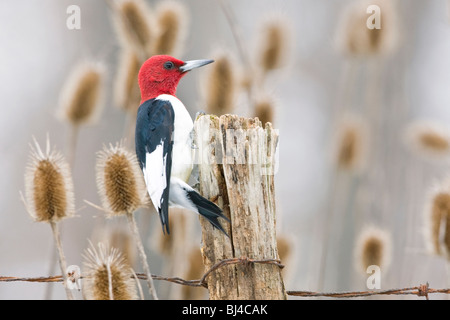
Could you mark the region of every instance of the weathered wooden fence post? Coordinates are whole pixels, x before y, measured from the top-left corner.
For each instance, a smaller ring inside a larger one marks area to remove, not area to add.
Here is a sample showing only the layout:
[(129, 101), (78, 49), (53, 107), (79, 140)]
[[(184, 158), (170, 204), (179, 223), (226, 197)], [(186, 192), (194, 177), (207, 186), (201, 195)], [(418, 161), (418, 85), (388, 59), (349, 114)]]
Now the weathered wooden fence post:
[[(243, 118), (232, 115), (217, 116), (206, 115), (198, 117), (195, 124), (197, 151), (197, 161), (199, 168), (200, 192), (220, 206), (231, 220), (231, 224), (222, 221), (225, 228), (230, 235), (230, 239), (217, 230), (213, 230), (212, 226), (201, 217), (202, 233), (202, 253), (206, 270), (221, 260), (242, 257), (258, 260), (271, 259), (278, 259), (276, 235), (276, 214), (274, 184), (275, 161), (278, 135), (269, 123), (263, 129), (259, 120)], [(207, 280), (210, 299), (287, 299), (280, 267), (274, 264), (251, 263), (227, 265), (216, 270), (208, 276)]]

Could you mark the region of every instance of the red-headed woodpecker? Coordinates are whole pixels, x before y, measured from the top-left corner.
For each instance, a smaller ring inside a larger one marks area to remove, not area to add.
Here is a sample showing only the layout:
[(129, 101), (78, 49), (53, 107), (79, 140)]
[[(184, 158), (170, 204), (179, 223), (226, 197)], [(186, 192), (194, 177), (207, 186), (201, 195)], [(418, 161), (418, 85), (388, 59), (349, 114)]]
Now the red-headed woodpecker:
[(213, 60), (196, 60), (184, 62), (167, 55), (158, 55), (150, 58), (142, 65), (138, 77), (141, 94), (141, 104), (138, 110), (137, 116), (135, 138), (136, 153), (152, 203), (158, 212), (162, 223), (163, 231), (169, 233), (168, 213), (169, 205), (183, 207), (204, 216), (213, 226), (227, 234), (218, 220), (219, 216), (229, 221), (218, 206), (203, 197), (187, 184), (192, 170), (192, 138), (193, 122), (183, 103), (175, 95), (177, 86), (181, 78), (190, 70), (213, 62)]

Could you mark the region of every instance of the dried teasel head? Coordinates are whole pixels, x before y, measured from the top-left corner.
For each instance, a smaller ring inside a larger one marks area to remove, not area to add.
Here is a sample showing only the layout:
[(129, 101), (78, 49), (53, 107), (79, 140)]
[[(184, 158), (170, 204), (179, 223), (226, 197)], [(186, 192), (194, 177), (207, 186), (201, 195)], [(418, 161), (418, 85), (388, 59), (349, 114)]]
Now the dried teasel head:
[(154, 43), (153, 54), (164, 54), (174, 56), (180, 54), (179, 50), (184, 40), (186, 33), (188, 21), (188, 13), (183, 3), (174, 1), (165, 1), (163, 2), (159, 2), (156, 11), (156, 26), (157, 34)]
[(425, 234), (426, 244), (429, 251), (435, 254), (445, 256), (450, 260), (450, 179), (445, 180), (445, 181), (435, 185), (429, 193), (425, 208)]
[(100, 243), (97, 250), (91, 243), (84, 256), (83, 287), (84, 294), (87, 300), (135, 300), (138, 298), (135, 280), (133, 278), (133, 273), (131, 269), (117, 249), (108, 247)]
[(268, 122), (273, 123), (274, 119), (275, 107), (275, 103), (272, 98), (265, 96), (266, 97), (262, 99), (258, 99), (255, 103), (254, 116), (259, 118), (259, 119), (263, 125), (263, 126)]
[(141, 207), (145, 206), (147, 202), (146, 196), (147, 192), (143, 181), (143, 177), (138, 164), (135, 154), (127, 150), (119, 143), (114, 146), (104, 147), (104, 149), (98, 153), (96, 168), (97, 185), (104, 209), (112, 216), (131, 213)]
[(385, 231), (379, 228), (373, 227), (369, 227), (362, 231), (357, 241), (356, 250), (356, 268), (366, 275), (367, 268), (372, 265), (378, 266), (381, 270), (386, 271), (389, 266), (391, 258), (391, 239), (389, 234)]
[(150, 9), (144, 0), (120, 0), (115, 4), (116, 8), (115, 16), (114, 18), (119, 40), (124, 47), (139, 51), (139, 53), (146, 57), (152, 54), (153, 29), (152, 22), (154, 19)]
[(291, 29), (285, 16), (277, 15), (271, 15), (273, 16), (266, 17), (261, 24), (260, 39), (258, 40), (257, 51), (258, 56), (257, 59), (259, 68), (261, 68), (263, 75), (282, 66), (286, 63), (286, 59), (288, 55)]
[(207, 108), (207, 112), (219, 116), (225, 114), (231, 113), (233, 109), (233, 105), (235, 101), (235, 95), (237, 82), (235, 68), (235, 63), (231, 55), (225, 52), (219, 52), (213, 55), (214, 62), (209, 69), (204, 87), (206, 92), (204, 92)]
[(280, 260), (284, 262), (288, 260), (292, 252), (292, 242), (288, 238), (283, 236), (279, 236), (278, 238), (277, 236), (277, 247)]
[[(365, 56), (374, 56), (392, 52), (398, 41), (398, 29), (396, 23), (396, 16), (392, 1), (386, 0), (373, 0), (369, 1), (360, 1), (350, 6), (343, 16), (339, 33), (340, 46), (344, 52), (352, 56), (362, 57)], [(375, 29), (368, 28), (367, 24), (370, 17), (366, 10), (372, 5), (377, 5), (380, 9), (381, 29), (373, 28)]]
[(347, 116), (338, 125), (334, 143), (335, 155), (335, 161), (338, 167), (345, 170), (360, 170), (364, 165), (366, 158), (366, 154), (368, 142), (368, 135), (366, 123), (363, 119), (355, 115)]
[(59, 118), (68, 122), (75, 126), (88, 123), (91, 124), (96, 121), (101, 111), (103, 94), (104, 69), (103, 65), (96, 63), (90, 63), (84, 62), (77, 65), (71, 72), (61, 92), (58, 114)]
[(136, 110), (140, 104), (141, 97), (138, 82), (138, 75), (141, 65), (138, 55), (132, 50), (123, 50), (120, 57), (119, 65), (117, 75), (116, 73), (114, 96), (116, 105), (125, 111)]
[(31, 150), (30, 159), (27, 166), (25, 174), (25, 182), (26, 204), (28, 212), (33, 219), (38, 222), (56, 222), (64, 218), (73, 216), (75, 207), (74, 203), (73, 184), (69, 166), (60, 153), (51, 149), (49, 139), (47, 138), (46, 151), (42, 150), (36, 140), (34, 140), (34, 146), (31, 146)]
[(444, 125), (437, 122), (422, 120), (424, 121), (416, 121), (412, 123), (406, 128), (404, 136), (406, 144), (409, 146), (411, 150), (424, 159), (433, 162), (446, 162), (450, 160), (450, 130)]

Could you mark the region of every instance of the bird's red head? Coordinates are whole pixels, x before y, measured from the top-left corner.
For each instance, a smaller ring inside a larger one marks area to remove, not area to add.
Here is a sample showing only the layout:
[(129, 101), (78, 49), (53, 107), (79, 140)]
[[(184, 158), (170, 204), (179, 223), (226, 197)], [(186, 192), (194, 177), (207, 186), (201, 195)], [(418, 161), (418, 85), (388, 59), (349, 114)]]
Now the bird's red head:
[(141, 103), (158, 96), (162, 94), (166, 94), (175, 95), (177, 86), (181, 78), (190, 70), (213, 62), (213, 60), (204, 60), (182, 61), (167, 55), (155, 55), (144, 62), (139, 72), (138, 79), (139, 85), (141, 92)]

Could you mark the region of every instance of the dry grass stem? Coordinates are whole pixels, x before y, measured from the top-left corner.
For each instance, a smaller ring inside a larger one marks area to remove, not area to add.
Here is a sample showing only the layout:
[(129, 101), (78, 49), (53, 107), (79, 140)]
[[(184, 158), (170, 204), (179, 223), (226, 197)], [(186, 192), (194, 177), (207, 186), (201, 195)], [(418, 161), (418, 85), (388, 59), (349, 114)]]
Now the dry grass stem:
[(127, 217), (129, 226), (132, 234), (136, 243), (141, 262), (144, 269), (145, 274), (147, 275), (147, 282), (149, 289), (149, 291), (154, 300), (158, 300), (158, 298), (153, 281), (153, 280), (149, 266), (147, 262), (147, 258), (144, 247), (141, 240), (136, 222), (134, 218), (134, 214), (130, 212), (131, 213), (127, 213)]
[(63, 283), (65, 289), (66, 295), (69, 300), (73, 300), (74, 298), (71, 291), (67, 286), (68, 276), (66, 270), (67, 272), (67, 265), (60, 238), (60, 234), (59, 230), (58, 225), (55, 221), (49, 221), (51, 226), (56, 248), (58, 253), (58, 259), (64, 282)]

